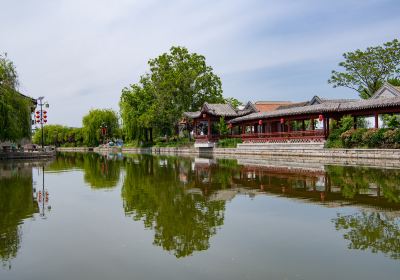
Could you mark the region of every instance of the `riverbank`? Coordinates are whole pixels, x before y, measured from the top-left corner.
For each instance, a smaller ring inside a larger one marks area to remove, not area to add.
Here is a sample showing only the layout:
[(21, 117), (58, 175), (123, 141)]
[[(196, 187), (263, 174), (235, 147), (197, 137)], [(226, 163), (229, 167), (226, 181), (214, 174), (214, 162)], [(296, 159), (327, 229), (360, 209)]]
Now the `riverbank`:
[[(101, 147), (93, 148), (93, 151), (100, 153), (120, 152), (128, 154), (144, 153), (151, 154), (180, 155), (199, 155), (219, 158), (250, 159), (257, 164), (261, 164), (267, 160), (290, 162), (330, 164), (361, 165), (392, 167), (400, 167), (400, 150), (396, 149), (315, 149), (306, 146), (302, 148), (297, 147), (293, 149), (287, 148), (283, 148), (277, 149), (253, 146), (255, 147), (237, 148), (218, 148), (210, 149), (182, 148), (153, 147), (149, 148), (127, 148), (117, 149), (114, 147), (107, 148)], [(57, 148), (57, 151), (64, 152), (86, 152), (91, 150), (85, 146), (80, 148)]]
[(49, 151), (47, 152), (0, 152), (0, 160), (5, 160), (32, 159), (40, 159), (51, 158), (55, 156), (55, 151)]

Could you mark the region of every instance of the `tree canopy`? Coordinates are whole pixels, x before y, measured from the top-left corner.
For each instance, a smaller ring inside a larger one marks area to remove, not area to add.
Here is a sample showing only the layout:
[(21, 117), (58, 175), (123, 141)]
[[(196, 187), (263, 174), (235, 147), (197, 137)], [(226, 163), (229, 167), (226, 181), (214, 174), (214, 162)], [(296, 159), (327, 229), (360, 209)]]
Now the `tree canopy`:
[[(47, 125), (43, 127), (44, 141), (44, 145), (65, 146), (82, 146), (86, 144), (83, 140), (83, 132), (82, 128), (76, 128), (68, 127), (60, 125)], [(38, 129), (33, 136), (33, 143), (40, 144), (41, 142), (41, 135), (42, 137), (41, 129)]]
[(30, 137), (31, 133), (30, 110), (31, 105), (29, 100), (18, 93), (17, 89), (18, 83), (18, 76), (13, 62), (8, 59), (6, 54), (0, 54), (0, 141), (6, 140), (17, 141), (21, 139)]
[(356, 90), (359, 93), (360, 97), (366, 99), (372, 96), (382, 85), (386, 81), (395, 81), (400, 78), (400, 44), (399, 40), (395, 39), (393, 41), (387, 42), (381, 46), (369, 47), (365, 50), (361, 50), (359, 49), (353, 52), (348, 52), (343, 54), (344, 60), (338, 64), (345, 69), (342, 73), (333, 69), (331, 78), (327, 81), (335, 87), (345, 87)]
[(137, 84), (133, 84), (123, 89), (120, 101), (121, 114), (124, 124), (124, 131), (129, 139), (141, 138), (143, 129), (155, 129), (157, 134), (162, 135), (170, 135), (174, 133), (177, 125), (184, 111), (194, 111), (199, 109), (204, 102), (217, 103), (224, 103), (225, 101), (222, 95), (222, 87), (220, 78), (214, 73), (212, 67), (207, 65), (205, 57), (196, 53), (190, 53), (185, 47), (171, 47), (170, 51), (148, 61), (150, 71), (142, 76)]
[(102, 141), (101, 128), (103, 126), (107, 128), (107, 133), (106, 137), (107, 139), (119, 136), (119, 128), (118, 117), (116, 112), (110, 109), (92, 109), (88, 114), (84, 116), (82, 121), (83, 125), (84, 143), (90, 146), (95, 146), (99, 145)]

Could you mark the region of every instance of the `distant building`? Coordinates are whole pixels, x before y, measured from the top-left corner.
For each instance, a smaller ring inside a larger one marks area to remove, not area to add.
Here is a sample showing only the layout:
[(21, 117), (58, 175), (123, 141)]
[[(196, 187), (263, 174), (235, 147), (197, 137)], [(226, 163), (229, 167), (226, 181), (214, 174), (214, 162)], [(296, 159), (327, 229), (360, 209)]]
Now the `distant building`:
[(256, 101), (254, 105), (259, 112), (268, 112), (273, 111), (283, 106), (285, 106), (293, 104), (292, 102), (288, 101)]

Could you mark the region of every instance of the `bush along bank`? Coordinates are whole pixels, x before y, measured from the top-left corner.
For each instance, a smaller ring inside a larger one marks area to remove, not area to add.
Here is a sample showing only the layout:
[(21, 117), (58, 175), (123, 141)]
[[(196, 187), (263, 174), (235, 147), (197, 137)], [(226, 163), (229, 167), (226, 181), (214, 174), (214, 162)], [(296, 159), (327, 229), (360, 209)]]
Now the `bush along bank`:
[[(353, 118), (345, 116), (337, 123), (333, 122), (331, 129), (331, 133), (328, 138), (326, 145), (327, 148), (377, 148), (400, 149), (400, 130), (397, 116), (384, 116), (383, 120), (386, 127), (384, 128), (361, 128), (355, 129)], [(365, 126), (365, 121), (361, 118), (357, 124), (357, 127), (361, 127)]]
[(392, 148), (396, 149), (400, 148), (400, 129), (394, 129), (383, 128), (379, 129), (352, 129), (345, 132), (340, 135), (340, 139), (342, 144), (344, 148)]

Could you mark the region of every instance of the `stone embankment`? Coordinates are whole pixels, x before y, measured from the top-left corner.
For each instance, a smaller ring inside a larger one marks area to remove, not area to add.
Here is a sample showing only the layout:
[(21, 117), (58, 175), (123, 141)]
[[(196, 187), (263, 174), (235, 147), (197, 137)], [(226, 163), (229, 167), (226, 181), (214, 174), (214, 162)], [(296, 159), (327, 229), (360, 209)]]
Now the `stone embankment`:
[[(208, 148), (200, 149), (192, 147), (184, 148), (169, 148), (165, 147), (139, 148), (111, 148), (101, 147), (92, 149), (96, 152), (103, 153), (115, 152), (160, 154), (173, 155), (202, 155), (220, 158), (250, 158), (256, 161), (261, 161), (274, 158), (285, 161), (308, 162), (328, 164), (337, 164), (342, 163), (360, 165), (372, 165), (392, 167), (400, 167), (400, 149), (326, 149), (319, 146), (301, 144), (297, 145), (282, 146), (259, 144), (242, 144), (235, 148)], [(78, 152), (90, 151), (90, 148), (57, 148), (57, 151)]]
[(40, 159), (51, 158), (55, 156), (55, 152), (54, 151), (51, 151), (47, 152), (0, 152), (0, 160), (5, 160), (34, 159)]

